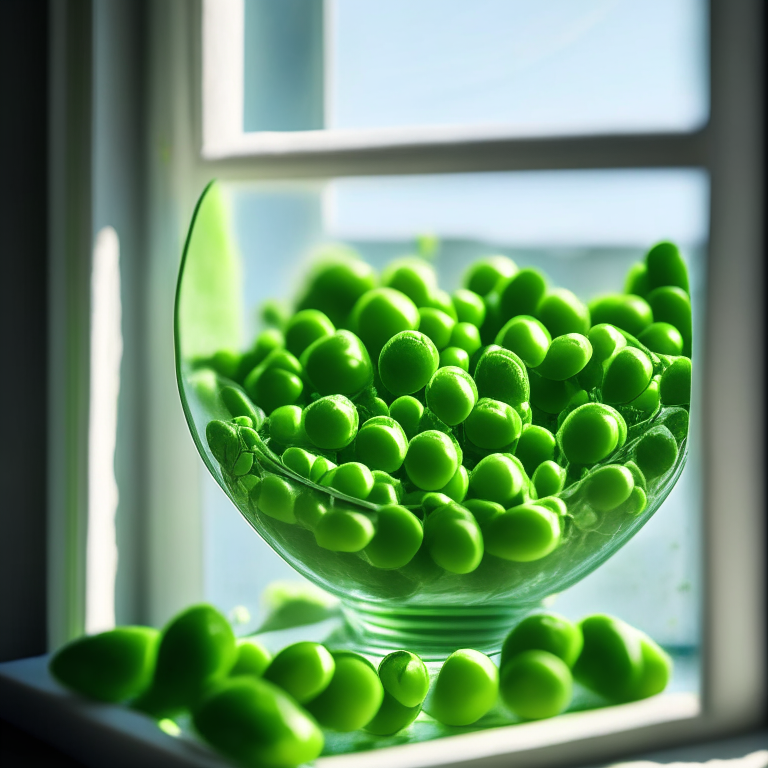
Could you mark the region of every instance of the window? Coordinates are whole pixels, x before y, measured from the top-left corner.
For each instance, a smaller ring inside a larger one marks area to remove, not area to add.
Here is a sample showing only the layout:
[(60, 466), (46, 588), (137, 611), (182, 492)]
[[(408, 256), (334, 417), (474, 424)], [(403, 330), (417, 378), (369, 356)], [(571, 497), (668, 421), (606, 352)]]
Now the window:
[[(659, 639), (690, 654), (679, 689), (702, 697), (684, 713), (665, 710), (653, 722), (613, 724), (611, 737), (589, 743), (539, 745), (549, 758), (598, 759), (602, 755), (741, 728), (757, 721), (764, 692), (761, 454), (761, 322), (760, 164), (758, 2), (703, 1), (562, 3), (483, 2), (468, 16), (465, 3), (402, 2), (206, 0), (200, 3), (149, 4), (146, 101), (113, 83), (137, 86), (129, 63), (141, 59), (141, 27), (134, 21), (122, 70), (96, 77), (94, 227), (114, 226), (120, 243), (124, 345), (117, 449), (118, 526), (117, 620), (161, 623), (182, 606), (206, 596), (226, 607), (250, 603), (266, 579), (291, 573), (251, 532), (200, 465), (177, 403), (169, 325), (178, 258), (196, 197), (214, 176), (225, 187), (240, 245), (279, 256), (250, 288), (266, 297), (285, 295), (294, 279), (295, 260), (326, 238), (348, 241), (379, 264), (427, 230), (440, 236), (447, 283), (455, 282), (467, 258), (492, 249), (547, 270), (554, 281), (579, 291), (584, 264), (596, 265), (608, 289), (648, 245), (663, 236), (678, 240), (685, 250), (697, 294), (699, 410), (687, 472), (663, 509), (622, 553), (560, 598), (557, 608), (576, 616), (595, 610), (620, 612)], [(115, 93), (146, 109), (146, 119), (126, 123), (147, 131), (146, 146), (133, 147), (116, 119)], [(94, 55), (109, 57), (106, 40), (131, 14), (95, 4)], [(56, 639), (81, 630), (65, 606), (77, 606), (81, 576), (53, 611)], [(120, 172), (133, 179), (133, 197), (121, 202), (109, 177), (113, 157), (122, 157)], [(488, 734), (484, 755), (528, 749)], [(146, 175), (127, 167), (147, 151)], [(54, 539), (54, 561), (73, 542)], [(70, 531), (82, 530), (82, 520), (67, 518)], [(665, 568), (653, 570), (663, 550)]]

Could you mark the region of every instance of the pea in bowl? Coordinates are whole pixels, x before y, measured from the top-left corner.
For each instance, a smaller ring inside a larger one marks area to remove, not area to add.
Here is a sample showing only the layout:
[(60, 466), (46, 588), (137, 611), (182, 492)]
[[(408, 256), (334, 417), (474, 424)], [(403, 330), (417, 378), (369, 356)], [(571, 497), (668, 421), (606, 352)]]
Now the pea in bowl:
[(690, 383), (690, 313), (685, 266), (672, 244), (657, 245), (629, 276), (627, 290), (584, 304), (567, 290), (549, 288), (541, 274), (496, 256), (468, 266), (464, 287), (450, 295), (439, 289), (433, 266), (419, 257), (398, 260), (379, 274), (345, 247), (326, 254), (310, 273), (289, 318), (268, 310), (264, 327), (250, 346), (236, 346), (243, 288), (222, 194), (214, 183), (203, 192), (191, 224), (178, 277), (175, 319), (176, 372), (182, 404), (192, 437), (207, 468), (253, 529), (298, 572), (342, 600), (350, 646), (377, 653), (408, 647), (426, 658), (440, 658), (461, 647), (496, 653), (511, 626), (545, 599), (580, 581), (624, 545), (658, 509), (678, 479), (686, 458)]

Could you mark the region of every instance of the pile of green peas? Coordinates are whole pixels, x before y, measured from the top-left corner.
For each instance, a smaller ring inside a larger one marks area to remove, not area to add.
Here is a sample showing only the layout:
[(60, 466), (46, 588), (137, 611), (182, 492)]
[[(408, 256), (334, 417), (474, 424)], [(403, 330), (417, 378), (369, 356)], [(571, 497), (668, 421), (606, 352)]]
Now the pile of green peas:
[(669, 656), (646, 635), (614, 617), (594, 614), (577, 624), (551, 612), (531, 615), (518, 624), (504, 641), (498, 668), (491, 658), (473, 649), (459, 649), (430, 670), (418, 655), (405, 650), (393, 651), (375, 665), (366, 657), (348, 650), (333, 650), (317, 642), (303, 641), (291, 644), (273, 656), (255, 636), (237, 639), (227, 620), (212, 606), (201, 604), (181, 612), (161, 631), (145, 627), (122, 627), (74, 641), (54, 654), (49, 667), (55, 678), (77, 693), (105, 702), (122, 703), (164, 721), (189, 712), (196, 732), (211, 746), (243, 765), (285, 768), (314, 760), (324, 751), (324, 731), (350, 732), (362, 729), (377, 736), (391, 736), (410, 726), (423, 711), (444, 726), (470, 726), (495, 709), (526, 721), (552, 717), (566, 710), (571, 702), (574, 679), (610, 702), (634, 701), (662, 692), (668, 683), (672, 668)]
[[(312, 530), (318, 546), (332, 551), (357, 553), (375, 567), (392, 569), (404, 566), (423, 548), (437, 565), (454, 574), (472, 573), (487, 556), (522, 563), (543, 559), (562, 543), (569, 518), (606, 532), (642, 514), (651, 493), (674, 468), (686, 431), (691, 385), (691, 311), (687, 270), (675, 244), (658, 243), (630, 270), (624, 292), (600, 297), (587, 304), (565, 289), (553, 288), (536, 268), (519, 268), (506, 256), (479, 259), (466, 270), (461, 288), (449, 294), (438, 287), (434, 266), (420, 257), (398, 258), (377, 276), (372, 267), (345, 248), (319, 262), (289, 317), (271, 307), (263, 315), (269, 324), (245, 353), (222, 351), (198, 364), (214, 368), (226, 381), (219, 395), (233, 419), (208, 423), (207, 442), (236, 501), (274, 520)], [(663, 407), (676, 411), (675, 427), (653, 421)], [(280, 470), (259, 460), (265, 453), (274, 458)], [(631, 443), (632, 452), (613, 461)]]

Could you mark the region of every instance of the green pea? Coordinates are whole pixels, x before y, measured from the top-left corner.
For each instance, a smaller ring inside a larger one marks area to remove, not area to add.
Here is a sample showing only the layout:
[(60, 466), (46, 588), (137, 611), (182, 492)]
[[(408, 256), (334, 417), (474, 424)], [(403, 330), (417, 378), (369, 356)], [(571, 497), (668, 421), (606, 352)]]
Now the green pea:
[(649, 637), (643, 633), (636, 630), (640, 638), (642, 661), (642, 669), (638, 680), (631, 693), (631, 700), (638, 700), (659, 694), (665, 689), (671, 677), (673, 665), (671, 659), (665, 651), (661, 648)]
[(372, 720), (365, 726), (365, 730), (379, 736), (387, 736), (394, 735), (408, 726), (417, 718), (422, 709), (421, 705), (406, 707), (398, 702), (392, 695), (385, 691), (381, 706)]
[(557, 381), (563, 381), (576, 375), (586, 366), (592, 355), (592, 348), (588, 338), (576, 332), (557, 337), (551, 342), (544, 359), (537, 369), (537, 373), (546, 378)]
[(692, 371), (691, 360), (685, 357), (679, 357), (662, 373), (659, 391), (661, 401), (666, 405), (689, 405), (691, 399)]
[(605, 365), (605, 371), (602, 389), (603, 401), (609, 404), (618, 404), (627, 403), (640, 395), (650, 384), (653, 374), (653, 365), (647, 355), (641, 350), (631, 347), (625, 347), (617, 352)]
[(373, 522), (367, 514), (345, 507), (334, 507), (325, 513), (316, 524), (314, 531), (317, 545), (325, 549), (337, 552), (359, 552), (369, 545), (375, 534), (375, 527)]
[(389, 735), (395, 733), (410, 724), (415, 719), (428, 692), (429, 684), (429, 676), (426, 666), (417, 655), (407, 651), (396, 651), (386, 656), (380, 663), (378, 673), (385, 692), (384, 699), (377, 715), (366, 727), (367, 731), (380, 735)]
[(255, 509), (257, 506), (257, 500), (260, 493), (261, 478), (254, 474), (250, 474), (238, 478), (238, 482), (243, 489), (244, 489), (249, 501)]
[(510, 508), (492, 519), (484, 528), (485, 549), (488, 553), (513, 562), (530, 562), (541, 559), (556, 549), (560, 542), (561, 529), (558, 515), (545, 507), (532, 503)]
[(314, 530), (321, 519), (327, 512), (326, 503), (327, 497), (321, 496), (313, 491), (308, 490), (301, 493), (296, 499), (294, 505), (294, 513), (296, 521), (309, 530)]
[(660, 403), (660, 376), (654, 376), (644, 391), (628, 404), (632, 407), (645, 412), (652, 412), (656, 410)]
[(261, 483), (251, 491), (251, 499), (260, 511), (270, 517), (291, 524), (296, 522), (294, 511), (295, 492), (291, 483), (275, 474), (265, 474)]
[(264, 415), (239, 388), (227, 386), (221, 389), (221, 396), (225, 405), (233, 417), (244, 416), (249, 417), (255, 430), (261, 428), (264, 420)]
[(561, 659), (569, 668), (573, 666), (578, 658), (583, 646), (583, 639), (580, 627), (564, 617), (554, 613), (538, 613), (525, 618), (509, 633), (502, 647), (500, 664), (501, 668), (516, 655), (526, 651), (535, 650), (545, 651)]
[(237, 655), (235, 663), (230, 673), (230, 676), (250, 675), (256, 677), (261, 677), (271, 662), (272, 657), (268, 650), (263, 647), (256, 639), (248, 637), (237, 640)]
[(269, 418), (269, 432), (271, 440), (281, 445), (289, 446), (294, 443), (304, 441), (306, 437), (302, 423), (302, 407), (297, 405), (284, 405), (273, 410)]
[(494, 453), (482, 459), (471, 472), (469, 480), (469, 486), (474, 496), (499, 503), (507, 507), (520, 493), (526, 481), (525, 473), (519, 460), (509, 454)]
[(397, 493), (394, 487), (386, 483), (375, 482), (372, 489), (366, 500), (371, 503), (382, 505), (398, 504), (399, 500)]
[(646, 479), (644, 474), (636, 463), (632, 460), (625, 462), (624, 466), (631, 472), (633, 479), (634, 485), (645, 490), (647, 487)]
[(453, 499), (447, 495), (441, 492), (425, 492), (420, 503), (425, 516), (427, 516), (437, 509), (444, 506), (449, 505), (453, 502)]
[(439, 357), (437, 349), (429, 337), (417, 331), (404, 331), (391, 338), (385, 345), (380, 355), (378, 365), (380, 376), (386, 388), (395, 395), (407, 395), (419, 391), (427, 384), (439, 365)]
[(689, 424), (689, 416), (688, 411), (682, 408), (668, 408), (660, 416), (658, 423), (667, 427), (673, 435), (679, 446), (687, 436)]
[(658, 426), (653, 428), (641, 437), (635, 448), (635, 460), (643, 474), (648, 480), (653, 480), (665, 474), (673, 468), (678, 458), (678, 447), (673, 435), (666, 426)]
[(370, 403), (370, 414), (371, 418), (377, 416), (389, 416), (389, 407), (383, 399), (375, 396)]
[(641, 676), (642, 668), (642, 649), (639, 635), (634, 629), (621, 620), (605, 615), (593, 615), (583, 620), (580, 624), (584, 640), (583, 649), (574, 667), (574, 675), (578, 681), (590, 689), (614, 701), (625, 701), (630, 700)]
[(174, 617), (162, 630), (152, 684), (149, 689), (133, 706), (154, 715), (166, 716), (187, 708), (195, 706), (208, 687), (229, 674), (237, 658), (236, 641), (229, 622), (212, 605), (200, 604), (191, 607)]
[(673, 325), (663, 322), (654, 322), (638, 335), (638, 340), (654, 353), (667, 355), (676, 356), (682, 354), (683, 344), (683, 340), (681, 334)]
[(636, 262), (630, 269), (627, 274), (624, 287), (624, 292), (628, 294), (632, 294), (645, 297), (650, 290), (649, 285), (646, 265), (645, 262)]
[(450, 504), (435, 510), (428, 515), (424, 524), (424, 545), (433, 561), (442, 568), (452, 573), (463, 574), (472, 572), (480, 565), (483, 555), (483, 537), (477, 522), (472, 514), (458, 505)]
[(474, 381), (468, 373), (457, 367), (438, 368), (426, 386), (426, 397), (427, 405), (436, 416), (451, 427), (464, 422), (474, 408), (478, 395), (476, 386)]
[(275, 349), (270, 352), (258, 366), (251, 371), (246, 379), (245, 386), (247, 391), (249, 384), (249, 380), (256, 380), (261, 373), (273, 369), (278, 369), (299, 375), (302, 373), (302, 366), (298, 358), (285, 349)]
[(440, 310), (429, 307), (423, 307), (418, 310), (420, 318), (418, 328), (419, 332), (429, 337), (432, 341), (437, 349), (440, 350), (448, 346), (451, 341), (451, 334), (456, 322), (448, 315)]
[(548, 496), (544, 497), (541, 497), (535, 500), (536, 505), (547, 508), (561, 518), (567, 516), (568, 512), (568, 508), (565, 502), (560, 498), (556, 496)]
[(537, 425), (526, 425), (522, 430), (515, 452), (516, 457), (520, 460), (528, 476), (532, 476), (539, 465), (546, 461), (554, 460), (556, 441), (555, 435), (545, 428)]
[(529, 315), (519, 315), (510, 319), (502, 328), (496, 336), (495, 344), (510, 350), (519, 356), (528, 367), (538, 367), (544, 360), (551, 341), (551, 335), (541, 322)]
[(615, 464), (601, 467), (590, 474), (587, 479), (585, 493), (587, 501), (592, 508), (599, 512), (608, 512), (616, 508), (627, 500), (630, 496), (634, 487), (634, 479), (630, 470), (623, 466)]
[(282, 453), (281, 460), (284, 465), (302, 477), (309, 479), (311, 475), (312, 468), (316, 458), (313, 454), (299, 447), (289, 447)]
[(364, 423), (359, 432), (355, 444), (356, 455), (359, 461), (365, 464), (370, 468), (391, 472), (398, 470), (405, 459), (408, 443), (405, 433), (399, 423), (394, 418), (381, 416), (370, 419)]
[[(295, 404), (301, 399), (304, 389), (304, 385), (299, 375), (278, 367), (271, 367), (260, 372), (254, 379), (249, 376), (244, 385), (248, 393), (253, 399), (268, 415), (281, 406)], [(254, 372), (260, 371), (257, 367)]]
[(647, 298), (653, 312), (654, 321), (669, 323), (679, 331), (683, 340), (682, 354), (687, 357), (691, 357), (692, 339), (692, 323), (690, 299), (687, 293), (681, 288), (670, 286), (666, 286), (653, 289)]
[(463, 283), (466, 288), (483, 297), (492, 292), (501, 281), (511, 277), (517, 272), (517, 267), (513, 261), (507, 257), (499, 255), (489, 257), (473, 262), (464, 274)]
[(424, 407), (420, 401), (413, 397), (407, 395), (398, 398), (391, 403), (390, 408), (390, 416), (396, 420), (402, 427), (408, 439), (411, 440), (419, 431), (419, 427), (424, 411)]
[(455, 323), (459, 320), (451, 296), (444, 290), (436, 288), (432, 292), (427, 302), (423, 307), (429, 307), (440, 310), (451, 318)]
[(384, 697), (384, 690), (374, 667), (363, 657), (349, 651), (333, 651), (332, 655), (336, 665), (333, 677), (327, 688), (307, 706), (308, 711), (315, 717), (322, 727), (341, 732), (349, 732), (363, 728), (374, 718), (380, 707)]
[(480, 349), (482, 345), (479, 328), (475, 325), (467, 322), (460, 322), (455, 324), (451, 332), (449, 343), (451, 347), (463, 349), (469, 357)]
[(378, 470), (372, 470), (372, 474), (375, 483), (380, 483), (387, 484), (394, 487), (399, 497), (402, 493), (402, 483), (399, 479), (384, 471)]
[(347, 462), (340, 465), (322, 477), (320, 484), (326, 487), (330, 486), (340, 492), (357, 499), (366, 499), (373, 486), (373, 477), (369, 468), (364, 464), (357, 462)]
[(271, 352), (284, 346), (285, 341), (283, 333), (278, 328), (267, 328), (258, 334), (252, 348), (242, 355), (236, 375), (237, 381), (244, 381), (247, 375), (267, 357)]
[(519, 315), (534, 315), (539, 304), (546, 292), (546, 282), (544, 277), (538, 270), (531, 268), (525, 268), (513, 274), (499, 290), (500, 299), (499, 304), (500, 314), (504, 321)]
[(419, 321), (419, 311), (411, 299), (399, 291), (392, 288), (377, 288), (366, 293), (359, 298), (350, 316), (350, 327), (360, 338), (372, 354), (377, 355), (389, 338), (404, 330), (417, 330)]
[(540, 302), (535, 312), (530, 312), (526, 314), (534, 314), (544, 325), (548, 330), (553, 338), (570, 333), (580, 333), (586, 337), (591, 326), (589, 309), (572, 292), (565, 289), (555, 289), (547, 294)]
[(357, 300), (365, 293), (376, 286), (376, 277), (374, 269), (349, 248), (344, 246), (332, 246), (319, 255), (317, 266), (310, 277), (308, 287), (303, 298), (299, 301), (298, 309), (316, 309), (325, 313), (336, 327), (343, 325)]
[(152, 679), (160, 634), (155, 628), (130, 626), (118, 628), (95, 635), (82, 637), (69, 643), (57, 651), (49, 665), (50, 673), (63, 685), (85, 696), (107, 702), (119, 702), (137, 696), (148, 687)]
[(381, 278), (382, 285), (398, 290), (410, 298), (418, 308), (427, 306), (431, 295), (437, 288), (437, 281), (434, 269), (430, 263), (423, 259), (414, 257), (407, 257), (393, 261), (384, 271)]
[(395, 504), (379, 508), (375, 534), (365, 549), (365, 554), (371, 563), (377, 567), (387, 569), (401, 568), (411, 561), (420, 548), (423, 538), (423, 531), (421, 523), (415, 515), (404, 507)]
[(307, 406), (304, 412), (304, 428), (307, 436), (312, 443), (319, 448), (327, 450), (338, 450), (344, 448), (354, 440), (357, 433), (359, 420), (356, 407), (348, 398), (342, 395), (330, 395), (320, 398)]
[(360, 339), (351, 332), (343, 330), (317, 340), (304, 351), (301, 358), (307, 377), (315, 391), (322, 395), (340, 394), (352, 397), (371, 385), (373, 378), (373, 369), (369, 355)]
[(442, 665), (433, 689), (428, 697), (424, 708), (430, 715), (443, 724), (451, 726), (466, 726), (474, 723), (490, 711), (496, 702), (499, 691), (499, 677), (497, 668), (487, 656), (473, 649), (462, 649), (451, 654)]
[(475, 371), (475, 380), (480, 398), (499, 400), (515, 407), (530, 399), (530, 387), (525, 365), (519, 357), (513, 352), (495, 345), (491, 345), (484, 350), (479, 359)]
[(232, 474), (236, 476), (240, 476), (248, 474), (253, 465), (254, 458), (252, 453), (242, 452), (232, 469)]
[(469, 484), (469, 479), (467, 470), (463, 465), (459, 465), (451, 480), (441, 489), (441, 493), (454, 502), (461, 503), (467, 495)]
[(645, 490), (640, 487), (634, 487), (628, 499), (619, 507), (619, 511), (623, 514), (631, 516), (636, 516), (642, 513), (645, 509), (647, 505), (647, 496)]
[(485, 319), (486, 309), (481, 295), (471, 290), (465, 289), (458, 289), (452, 293), (452, 301), (457, 315), (457, 319), (460, 323), (464, 322), (469, 323), (479, 328), (483, 323)]
[(537, 494), (539, 498), (556, 495), (562, 491), (565, 485), (566, 475), (566, 470), (555, 462), (551, 460), (546, 460), (538, 465), (534, 471), (531, 478)]
[(444, 433), (436, 430), (428, 430), (413, 437), (409, 444), (404, 464), (408, 477), (418, 488), (428, 491), (438, 490), (447, 484), (452, 478), (461, 462), (458, 446), (452, 438)]
[(623, 334), (611, 324), (596, 324), (589, 331), (588, 338), (593, 350), (593, 359), (600, 363), (610, 358), (623, 348), (627, 346), (627, 341)]
[(523, 719), (534, 720), (552, 717), (564, 712), (572, 700), (572, 676), (569, 668), (559, 657), (542, 650), (528, 650), (509, 660), (501, 669), (499, 686), (502, 699), (508, 708), (515, 714)]
[(615, 450), (621, 447), (626, 439), (626, 424), (622, 416), (610, 406), (599, 403), (587, 403), (577, 408), (567, 416), (558, 432), (557, 440), (568, 462), (575, 464), (591, 465), (596, 464), (606, 458)]
[(595, 300), (589, 304), (589, 309), (592, 325), (610, 324), (625, 331), (636, 337), (653, 323), (653, 313), (647, 301), (638, 295), (628, 294), (611, 294)]
[(258, 316), (265, 325), (280, 330), (284, 329), (287, 325), (290, 319), (290, 311), (285, 302), (275, 299), (266, 299), (259, 305)]
[(322, 752), (324, 741), (322, 733), (315, 722), (293, 699), (271, 683), (252, 677), (237, 677), (217, 686), (202, 702), (193, 715), (194, 726), (200, 735), (215, 748), (242, 765), (251, 768), (262, 765), (266, 768), (289, 768), (315, 760)]
[(330, 684), (335, 668), (335, 661), (330, 652), (322, 645), (316, 642), (302, 641), (290, 645), (282, 650), (276, 655), (263, 675), (264, 679), (280, 687), (298, 703), (305, 704), (317, 697)]
[(440, 352), (439, 363), (439, 367), (457, 367), (467, 372), (469, 371), (470, 361), (470, 356), (465, 350), (459, 347), (455, 347), (451, 346), (446, 348)]
[(478, 524), (482, 530), (488, 522), (496, 516), (504, 511), (504, 507), (498, 503), (482, 499), (474, 499), (466, 499), (462, 504), (475, 518)]
[(318, 483), (324, 475), (333, 470), (336, 469), (337, 465), (326, 457), (318, 456), (313, 463), (311, 473), (309, 478), (311, 482)]
[(689, 283), (687, 269), (677, 246), (669, 242), (661, 242), (650, 249), (646, 256), (648, 286), (650, 290), (665, 286), (676, 286), (689, 294)]
[(464, 423), (465, 437), (480, 449), (498, 451), (508, 446), (520, 437), (522, 426), (521, 419), (515, 410), (508, 404), (488, 398), (480, 399)]
[(306, 309), (298, 312), (289, 320), (285, 334), (285, 341), (287, 349), (298, 358), (307, 347), (315, 341), (326, 336), (332, 335), (336, 329), (334, 325), (324, 313), (315, 309)]

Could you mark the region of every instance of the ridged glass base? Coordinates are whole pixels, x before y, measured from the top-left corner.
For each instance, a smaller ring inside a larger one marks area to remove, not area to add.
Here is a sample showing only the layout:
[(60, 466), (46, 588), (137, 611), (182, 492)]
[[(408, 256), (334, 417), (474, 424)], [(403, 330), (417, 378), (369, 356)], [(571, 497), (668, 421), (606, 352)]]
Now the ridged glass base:
[(499, 653), (504, 639), (513, 626), (540, 604), (536, 603), (507, 606), (404, 606), (397, 609), (353, 600), (342, 600), (348, 644), (363, 653), (381, 656), (394, 650), (406, 649), (416, 653), (425, 660), (442, 660), (457, 649), (472, 648), (491, 656)]

